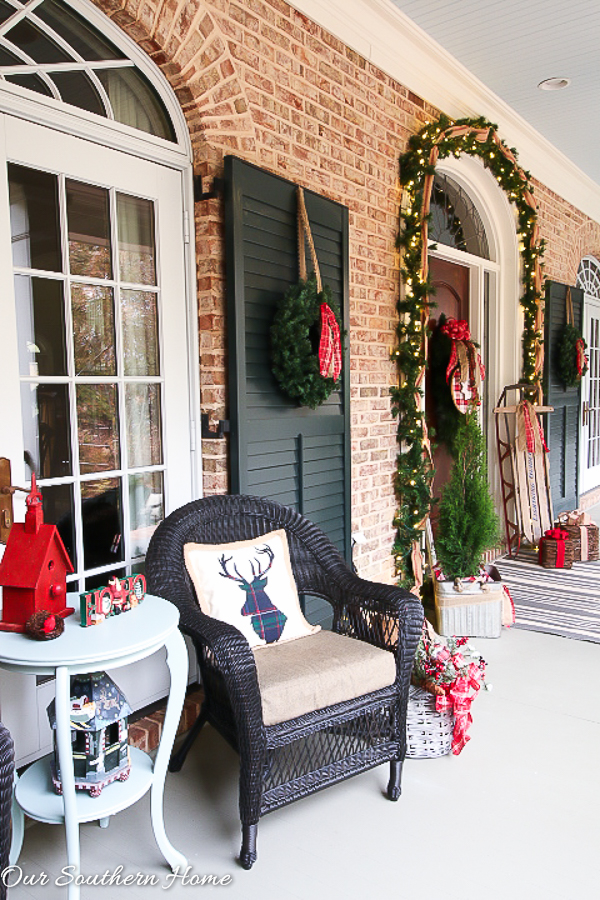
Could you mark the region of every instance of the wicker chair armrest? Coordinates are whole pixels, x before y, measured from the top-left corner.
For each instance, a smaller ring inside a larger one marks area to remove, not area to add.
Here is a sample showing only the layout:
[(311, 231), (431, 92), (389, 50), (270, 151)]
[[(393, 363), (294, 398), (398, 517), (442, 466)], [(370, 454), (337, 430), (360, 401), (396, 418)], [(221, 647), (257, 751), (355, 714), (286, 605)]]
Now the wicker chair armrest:
[(256, 667), (253, 653), (247, 640), (239, 630), (230, 624), (222, 622), (203, 613), (195, 601), (188, 598), (178, 598), (171, 597), (170, 601), (176, 605), (180, 612), (179, 629), (191, 638), (195, 643), (208, 648), (213, 658), (214, 664), (224, 678), (240, 736), (249, 731), (264, 730), (262, 719), (262, 707)]
[(423, 625), (424, 613), (421, 602), (414, 594), (395, 586), (371, 582), (362, 579), (352, 573), (345, 576), (343, 612), (335, 624), (338, 631), (395, 653), (399, 677), (408, 670), (412, 670), (414, 656)]

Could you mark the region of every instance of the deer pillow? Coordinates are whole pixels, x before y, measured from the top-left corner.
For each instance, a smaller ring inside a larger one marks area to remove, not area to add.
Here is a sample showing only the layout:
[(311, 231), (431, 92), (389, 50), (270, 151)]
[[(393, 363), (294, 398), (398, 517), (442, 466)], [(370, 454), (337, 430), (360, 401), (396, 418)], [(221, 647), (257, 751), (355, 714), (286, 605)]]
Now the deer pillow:
[(234, 626), (242, 632), (252, 647), (267, 645), (289, 640), (315, 633), (321, 626), (311, 626), (302, 613), (289, 555), (289, 550), (285, 530), (281, 529), (250, 540), (220, 545), (191, 543), (184, 544), (184, 560), (195, 589), (200, 608), (205, 614)]

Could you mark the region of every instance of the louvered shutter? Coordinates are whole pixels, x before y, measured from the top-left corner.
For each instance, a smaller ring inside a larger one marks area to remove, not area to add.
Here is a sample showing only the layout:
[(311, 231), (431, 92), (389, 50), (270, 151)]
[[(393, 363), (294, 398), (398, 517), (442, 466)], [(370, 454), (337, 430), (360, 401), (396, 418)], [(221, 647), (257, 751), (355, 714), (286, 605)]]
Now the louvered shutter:
[[(300, 407), (281, 392), (271, 372), (270, 349), (270, 328), (278, 301), (298, 278), (296, 223), (296, 185), (233, 157), (225, 158), (226, 193), (226, 260), (230, 409), (231, 491), (268, 497), (292, 507), (320, 526), (347, 559), (351, 560), (350, 509), (349, 365), (347, 340), (341, 387), (317, 410)], [(348, 326), (348, 211), (345, 207), (305, 190), (305, 199), (324, 285), (329, 285), (342, 311), (344, 327)]]
[[(578, 456), (580, 399), (580, 386), (565, 388), (557, 371), (558, 343), (561, 331), (566, 322), (566, 302), (567, 286), (556, 282), (546, 282), (545, 327), (544, 394), (546, 402), (554, 408), (554, 412), (547, 415), (546, 436), (549, 449), (550, 484), (554, 512), (555, 516), (562, 512), (576, 508), (578, 504)], [(575, 327), (582, 329), (583, 291), (574, 287), (570, 287)]]

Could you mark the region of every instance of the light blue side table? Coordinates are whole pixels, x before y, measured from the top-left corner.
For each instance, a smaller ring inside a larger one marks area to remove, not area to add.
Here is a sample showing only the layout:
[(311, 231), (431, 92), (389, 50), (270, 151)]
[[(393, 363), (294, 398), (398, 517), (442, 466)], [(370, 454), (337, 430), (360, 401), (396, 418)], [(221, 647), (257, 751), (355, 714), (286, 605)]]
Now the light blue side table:
[[(23, 813), (40, 822), (65, 825), (68, 864), (74, 877), (80, 873), (79, 823), (98, 820), (105, 827), (110, 816), (130, 806), (151, 790), (151, 819), (156, 842), (171, 869), (186, 868), (187, 860), (170, 843), (165, 832), (163, 812), (164, 785), (170, 756), (184, 701), (188, 669), (187, 648), (178, 627), (179, 613), (174, 605), (158, 597), (147, 595), (138, 607), (95, 626), (82, 629), (77, 613), (65, 619), (65, 631), (58, 639), (39, 642), (20, 634), (0, 632), (0, 667), (13, 672), (55, 676), (56, 739), (62, 782), (62, 795), (56, 795), (52, 784), (49, 756), (37, 761), (16, 781), (11, 856), (11, 864), (15, 864), (20, 853), (23, 839)], [(136, 748), (131, 748), (131, 774), (126, 782), (116, 781), (106, 786), (98, 798), (75, 789), (70, 722), (70, 675), (119, 668), (147, 657), (165, 647), (170, 677), (170, 689), (161, 738), (155, 760)], [(78, 900), (81, 891), (72, 879), (68, 887), (68, 900)], [(71, 598), (71, 605), (79, 606), (76, 596)]]

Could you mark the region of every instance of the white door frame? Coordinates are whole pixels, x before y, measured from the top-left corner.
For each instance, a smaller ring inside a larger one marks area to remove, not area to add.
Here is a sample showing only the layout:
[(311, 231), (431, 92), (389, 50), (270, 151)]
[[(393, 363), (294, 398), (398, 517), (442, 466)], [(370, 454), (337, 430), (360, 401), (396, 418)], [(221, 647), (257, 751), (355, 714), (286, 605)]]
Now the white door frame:
[(600, 451), (596, 454), (597, 463), (590, 467), (589, 462), (590, 438), (600, 435), (600, 305), (600, 298), (585, 293), (584, 297), (583, 314), (583, 336), (586, 342), (589, 367), (581, 382), (581, 404), (579, 446), (579, 494), (585, 493), (600, 485)]
[[(470, 324), (473, 338), (483, 346), (484, 330), (488, 330), (488, 358), (484, 359), (490, 411), (484, 424), (488, 447), (488, 467), (491, 487), (499, 511), (502, 503), (500, 481), (495, 449), (496, 440), (494, 416), (490, 414), (504, 386), (518, 382), (522, 365), (522, 338), (524, 318), (519, 300), (521, 291), (520, 278), (521, 265), (518, 243), (516, 211), (494, 177), (478, 158), (463, 154), (459, 157), (444, 159), (437, 164), (436, 171), (448, 175), (460, 185), (470, 198), (482, 219), (490, 250), (490, 261), (440, 245), (431, 253), (470, 267)], [(484, 322), (484, 281), (489, 272), (489, 288), (487, 322)]]

